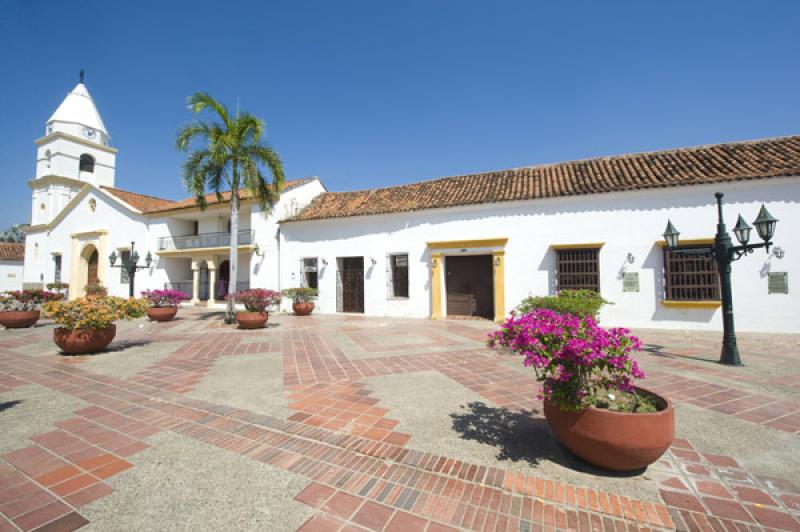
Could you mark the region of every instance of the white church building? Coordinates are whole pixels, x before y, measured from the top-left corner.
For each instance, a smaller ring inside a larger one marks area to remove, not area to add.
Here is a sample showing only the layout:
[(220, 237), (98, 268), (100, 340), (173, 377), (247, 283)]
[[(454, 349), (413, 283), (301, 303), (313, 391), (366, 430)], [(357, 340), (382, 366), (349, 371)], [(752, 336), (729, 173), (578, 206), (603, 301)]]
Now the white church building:
[[(442, 319), (469, 316), (499, 320), (527, 296), (554, 294), (563, 289), (590, 288), (612, 303), (602, 310), (601, 321), (612, 326), (721, 330), (719, 279), (708, 249), (716, 230), (715, 192), (724, 192), (726, 222), (731, 230), (739, 213), (751, 224), (763, 203), (779, 221), (771, 252), (758, 251), (733, 264), (733, 294), (739, 331), (800, 332), (800, 300), (791, 293), (800, 281), (800, 135), (655, 152), (632, 154), (434, 179), (407, 185), (350, 192), (328, 192), (318, 177), (289, 181), (271, 212), (262, 214), (256, 202), (243, 199), (240, 217), (238, 289), (253, 287), (280, 289), (304, 285), (320, 288), (317, 312)], [(71, 298), (83, 296), (87, 285), (99, 281), (114, 295), (127, 296), (129, 282), (120, 268), (111, 268), (108, 256), (113, 252), (126, 259), (133, 241), (142, 260), (148, 252), (154, 261), (136, 275), (136, 289), (174, 287), (191, 294), (193, 304), (213, 304), (223, 299), (228, 289), (229, 204), (210, 196), (208, 208), (201, 211), (192, 199), (168, 200), (115, 188), (116, 149), (84, 83), (78, 83), (46, 123), (45, 135), (37, 140), (36, 177), (31, 180), (32, 212), (26, 240), (24, 276), (27, 287), (67, 281)], [(669, 218), (681, 232), (681, 247), (699, 250), (692, 254), (676, 253), (663, 246), (662, 234)]]

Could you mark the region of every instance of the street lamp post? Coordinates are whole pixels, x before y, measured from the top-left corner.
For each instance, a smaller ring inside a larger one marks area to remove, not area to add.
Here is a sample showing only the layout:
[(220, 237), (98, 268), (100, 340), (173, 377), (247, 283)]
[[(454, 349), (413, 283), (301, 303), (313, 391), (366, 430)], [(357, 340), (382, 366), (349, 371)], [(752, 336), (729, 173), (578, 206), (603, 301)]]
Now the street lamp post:
[(115, 265), (117, 258), (116, 252), (112, 251), (109, 260), (112, 267), (120, 268), (127, 272), (129, 285), (129, 297), (134, 297), (134, 293), (135, 275), (137, 270), (149, 268), (153, 260), (150, 252), (148, 252), (145, 258), (145, 265), (143, 266), (138, 265), (139, 257), (138, 252), (135, 251), (135, 242), (131, 242), (130, 255), (128, 260), (123, 259), (120, 265)]
[[(778, 220), (771, 216), (763, 204), (756, 219), (753, 223), (763, 243), (748, 244), (752, 227), (739, 215), (733, 231), (740, 245), (734, 246), (724, 223), (722, 203), (723, 193), (715, 193), (718, 215), (717, 231), (711, 253), (718, 266), (723, 317), (723, 343), (719, 363), (737, 366), (742, 365), (736, 341), (733, 308), (731, 273), (731, 263), (763, 246), (768, 253)], [(679, 240), (679, 232), (668, 219), (667, 227), (663, 235), (669, 249), (675, 253), (691, 254), (705, 253), (705, 250), (678, 250)]]

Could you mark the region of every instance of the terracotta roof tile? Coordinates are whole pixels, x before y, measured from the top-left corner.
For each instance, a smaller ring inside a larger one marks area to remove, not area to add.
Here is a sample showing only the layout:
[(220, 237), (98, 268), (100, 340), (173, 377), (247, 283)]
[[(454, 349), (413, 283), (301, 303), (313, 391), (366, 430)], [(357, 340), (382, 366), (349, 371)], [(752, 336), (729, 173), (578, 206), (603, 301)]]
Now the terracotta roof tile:
[(0, 260), (13, 261), (24, 261), (25, 247), (25, 243), (5, 242), (0, 242)]
[(497, 202), (538, 199), (666, 187), (728, 182), (784, 176), (800, 176), (800, 136), (785, 137), (607, 157), (443, 178), (405, 185), (349, 192), (334, 192), (322, 194), (296, 216), (286, 221), (299, 221), (392, 213)]
[[(144, 213), (150, 214), (194, 207), (197, 205), (194, 197), (187, 198), (175, 201), (155, 197), (131, 192), (116, 188), (102, 186), (101, 188)], [(285, 182), (284, 186), (284, 190), (289, 189), (306, 182), (310, 181), (310, 178), (304, 178)], [(205, 195), (207, 205), (214, 205), (220, 203), (214, 193)], [(222, 203), (226, 203), (230, 201), (230, 191), (221, 193), (223, 198)], [(243, 191), (241, 197), (245, 198), (249, 197), (247, 191)]]

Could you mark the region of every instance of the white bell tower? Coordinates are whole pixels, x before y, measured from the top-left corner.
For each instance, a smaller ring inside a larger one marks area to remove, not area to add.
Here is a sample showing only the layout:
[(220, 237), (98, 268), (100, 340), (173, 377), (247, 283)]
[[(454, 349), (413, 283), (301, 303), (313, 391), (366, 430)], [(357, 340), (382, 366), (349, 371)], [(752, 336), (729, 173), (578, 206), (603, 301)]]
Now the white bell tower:
[(81, 70), (79, 83), (66, 97), (47, 122), (45, 136), (35, 141), (37, 149), (36, 178), (28, 183), (33, 190), (31, 222), (33, 226), (49, 223), (87, 183), (96, 186), (114, 187), (116, 154), (117, 150), (109, 145), (110, 138), (96, 107), (84, 83), (84, 74)]

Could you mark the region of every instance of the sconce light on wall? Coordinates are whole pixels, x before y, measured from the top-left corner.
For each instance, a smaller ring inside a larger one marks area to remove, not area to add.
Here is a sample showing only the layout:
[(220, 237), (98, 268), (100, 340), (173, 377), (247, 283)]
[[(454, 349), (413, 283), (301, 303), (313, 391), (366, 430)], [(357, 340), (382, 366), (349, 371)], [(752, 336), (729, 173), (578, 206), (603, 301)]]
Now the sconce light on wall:
[(495, 257), (494, 260), (494, 265), (499, 267), (501, 263), (501, 261), (500, 257)]
[(263, 258), (264, 254), (264, 253), (262, 250), (261, 251), (259, 246), (256, 242), (254, 252), (256, 255), (257, 256)]
[(627, 263), (632, 264), (633, 264), (635, 260), (635, 256), (630, 252), (628, 252), (626, 258)]
[(772, 253), (776, 258), (780, 260), (781, 259), (785, 256), (785, 251), (780, 246), (776, 246), (775, 248), (774, 246)]
[(377, 260), (373, 257), (370, 257), (370, 261), (373, 266), (377, 264)]
[(326, 258), (322, 258), (321, 263), (322, 261), (323, 266), (327, 266), (328, 264), (328, 262)]

